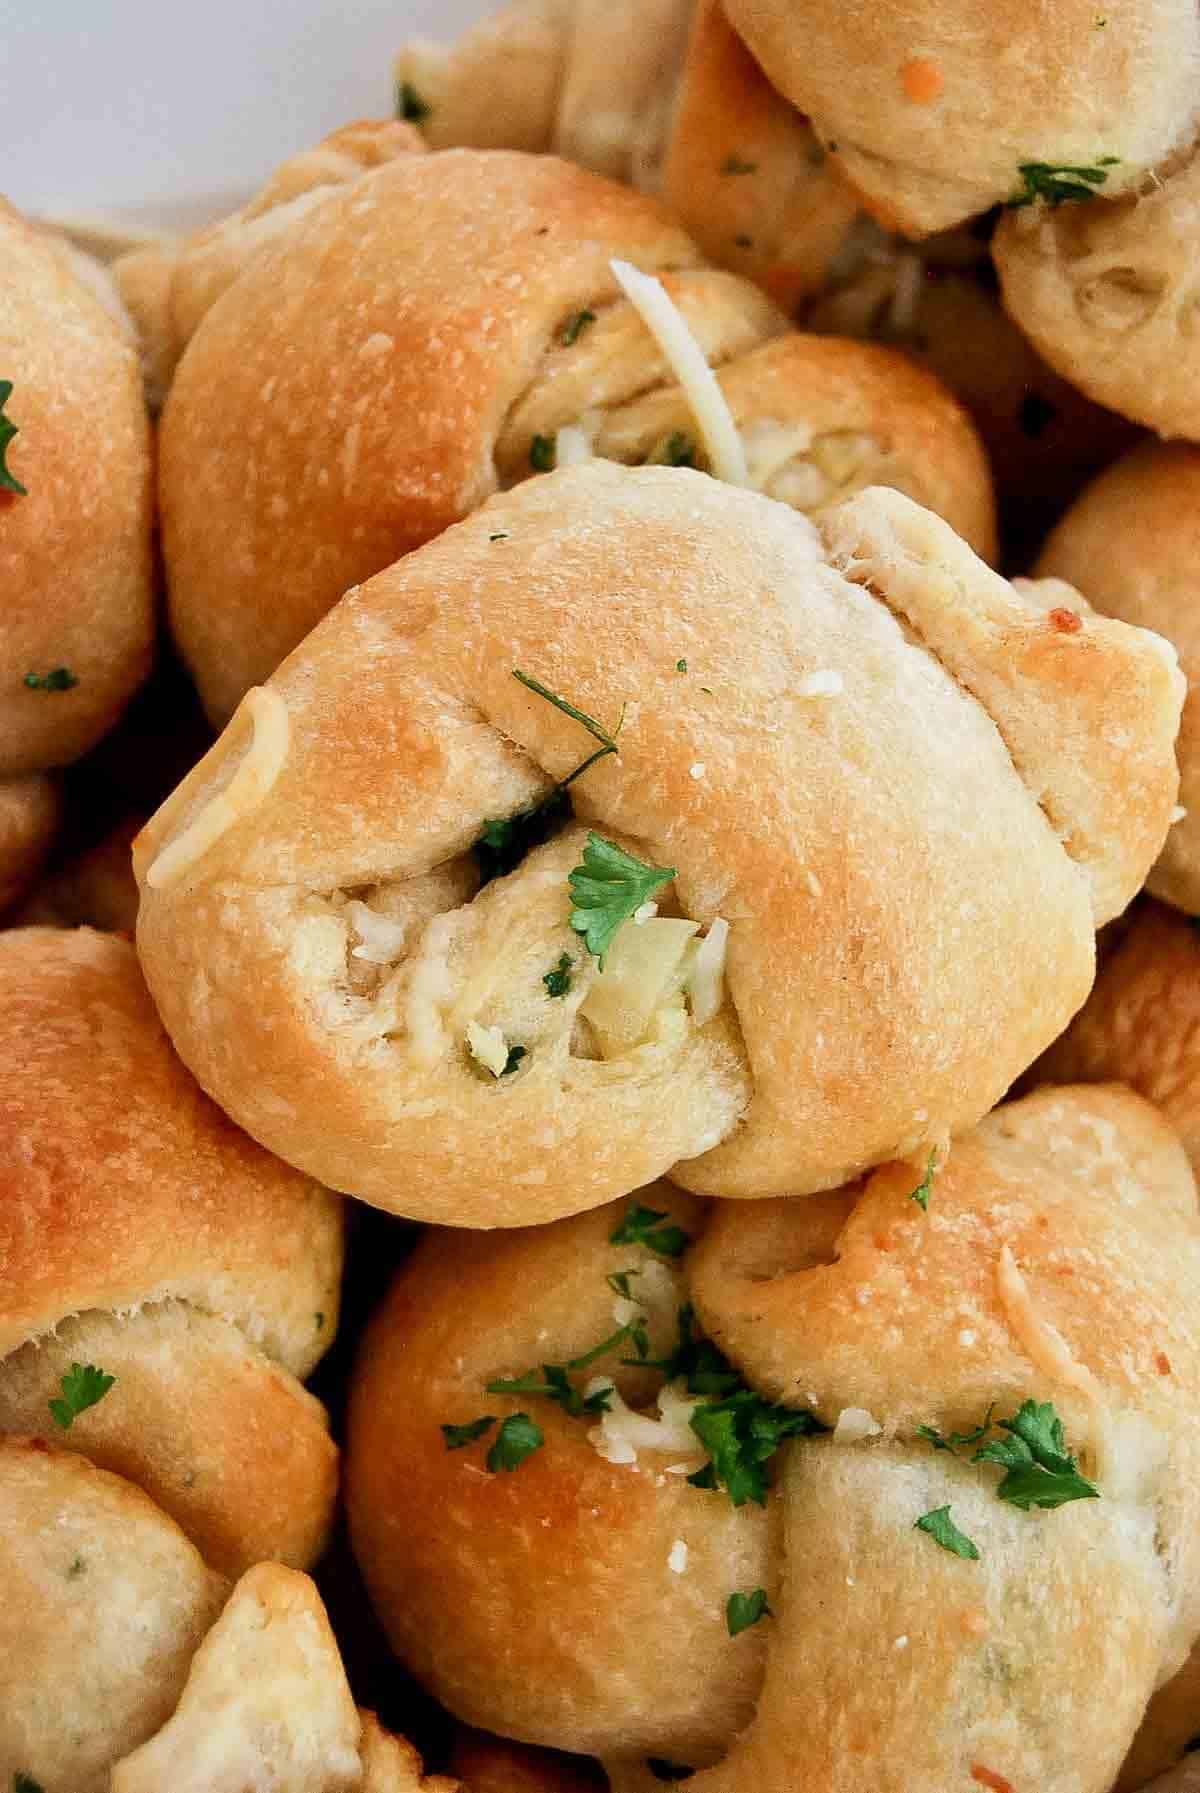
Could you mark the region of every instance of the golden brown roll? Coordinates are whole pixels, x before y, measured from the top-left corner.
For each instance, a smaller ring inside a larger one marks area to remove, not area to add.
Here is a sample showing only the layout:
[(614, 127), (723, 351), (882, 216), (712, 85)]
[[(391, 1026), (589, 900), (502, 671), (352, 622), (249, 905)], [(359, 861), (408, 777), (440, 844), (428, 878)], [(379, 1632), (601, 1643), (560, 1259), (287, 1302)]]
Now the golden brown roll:
[(148, 396), (153, 409), (160, 409), (178, 360), (202, 318), (260, 250), (277, 241), (335, 189), (399, 155), (420, 152), (424, 143), (415, 128), (400, 122), (361, 120), (346, 126), (284, 162), (250, 201), (236, 212), (183, 239), (140, 247), (114, 262), (113, 273), (122, 298), (139, 331)]
[(1070, 1027), (1035, 1067), (1039, 1076), (1053, 1080), (1118, 1080), (1127, 1083), (1161, 1108), (1180, 1135), (1195, 1169), (1200, 1173), (1200, 935), (1192, 921), (1154, 902), (1139, 905), (1104, 959), (1091, 997)]
[(1107, 1792), (1154, 1688), (1176, 1670), (1200, 1627), (1200, 1540), (1195, 1483), (1200, 1237), (1194, 1183), (1178, 1139), (1150, 1106), (1123, 1089), (1053, 1089), (1000, 1109), (959, 1142), (914, 1194), (914, 1170), (898, 1164), (823, 1199), (702, 1208), (660, 1185), (627, 1203), (501, 1239), (431, 1232), (403, 1268), (365, 1340), (352, 1391), (346, 1472), (351, 1531), (376, 1609), (404, 1660), (461, 1717), (528, 1741), (598, 1753), (619, 1790), (653, 1786), (644, 1757), (697, 1769), (697, 1793), (792, 1793), (801, 1786), (856, 1793), (867, 1779), (892, 1793), (980, 1785)]
[(19, 777), (0, 779), (0, 912), (10, 909), (34, 883), (50, 849), (60, 822), (62, 805), (58, 786), (45, 775), (34, 773)]
[(136, 926), (138, 893), (132, 867), (132, 842), (145, 819), (130, 818), (121, 823), (95, 845), (57, 867), (37, 884), (15, 918), (20, 926), (91, 927), (131, 937)]
[(1161, 633), (1173, 642), (1190, 683), (1178, 741), (1181, 810), (1147, 886), (1156, 895), (1193, 914), (1200, 911), (1200, 700), (1193, 683), (1200, 674), (1200, 615), (1193, 596), (1200, 555), (1200, 448), (1147, 442), (1100, 476), (1059, 524), (1044, 547), (1037, 566), (1039, 574), (1060, 577), (1077, 586), (1100, 611)]
[[(599, 1204), (666, 1172), (702, 1192), (748, 1197), (829, 1188), (881, 1159), (921, 1152), (979, 1118), (1079, 1007), (1092, 981), (1094, 925), (1125, 908), (1159, 849), (1172, 813), (1181, 682), (1170, 647), (1156, 637), (1013, 588), (983, 565), (945, 524), (897, 492), (872, 487), (811, 523), (783, 505), (680, 468), (623, 469), (598, 461), (525, 484), (347, 597), (238, 717), (138, 839), (139, 951), (167, 1029), (199, 1080), (255, 1137), (323, 1181), (392, 1211), (469, 1226), (518, 1225)], [(1102, 745), (1119, 733), (1127, 748), (1117, 763)], [(481, 891), (479, 845), (496, 876)]]
[(614, 6), (609, 0), (515, 0), (474, 27), (451, 49), (422, 41), (405, 46), (395, 63), (398, 110), (417, 119), (435, 149), (465, 146), (550, 152), (664, 198), (708, 257), (762, 284), (785, 309), (822, 288), (860, 209), (858, 200), (819, 145), (808, 123), (768, 82), (714, 0), (659, 0)]
[(1194, 154), (1115, 199), (1101, 197), (1049, 211), (1042, 206), (1010, 213), (997, 230), (993, 251), (1007, 309), (1049, 364), (1094, 400), (1167, 437), (1200, 438), (1200, 357), (1191, 320), (1200, 262), (1194, 222), (1200, 197), (1200, 158)]
[(0, 256), (5, 270), (0, 297), (0, 576), (6, 595), (0, 638), (0, 776), (8, 777), (68, 763), (88, 749), (111, 727), (149, 668), (153, 635), (151, 571), (151, 480), (149, 430), (135, 348), (120, 326), (74, 273), (62, 251), (0, 200)]
[(861, 264), (806, 311), (805, 328), (888, 343), (929, 369), (963, 404), (982, 437), (995, 482), (1003, 530), (1011, 550), (1035, 552), (1049, 527), (1090, 478), (1136, 441), (1136, 427), (1085, 397), (1047, 365), (1000, 305), (985, 244), (956, 231), (917, 246), (882, 239), (866, 247)]
[[(141, 1488), (187, 1535), (213, 1570), (230, 1575), (265, 1557), (304, 1566), (316, 1558), (328, 1529), (336, 1484), (336, 1457), (323, 1408), (301, 1385), (336, 1333), (342, 1221), (338, 1200), (276, 1161), (236, 1130), (193, 1084), (161, 1031), (130, 945), (99, 933), (30, 928), (0, 935), (0, 1432), (50, 1436)], [(75, 1419), (61, 1408), (81, 1366), (93, 1366), (116, 1382)]]
[(1108, 192), (1134, 191), (1144, 175), (1192, 138), (1197, 118), (1197, 76), (1200, 71), (1200, 22), (1187, 0), (1140, 0), (1121, 8), (1098, 9), (1095, 0), (1058, 0), (1052, 16), (1035, 0), (1000, 9), (989, 0), (963, 0), (952, 8), (926, 0), (880, 6), (872, 0), (724, 0), (728, 16), (777, 88), (806, 115), (866, 202), (888, 226), (916, 236), (951, 225), (1026, 191), (1022, 166), (1068, 178), (1088, 168)]
[(1200, 1786), (1200, 1754), (1187, 1755), (1175, 1768), (1148, 1784), (1141, 1783), (1145, 1793), (1196, 1793)]
[(451, 1763), (454, 1773), (461, 1776), (463, 1793), (601, 1793), (609, 1784), (596, 1765), (583, 1759), (530, 1748), (463, 1728), (456, 1736)]

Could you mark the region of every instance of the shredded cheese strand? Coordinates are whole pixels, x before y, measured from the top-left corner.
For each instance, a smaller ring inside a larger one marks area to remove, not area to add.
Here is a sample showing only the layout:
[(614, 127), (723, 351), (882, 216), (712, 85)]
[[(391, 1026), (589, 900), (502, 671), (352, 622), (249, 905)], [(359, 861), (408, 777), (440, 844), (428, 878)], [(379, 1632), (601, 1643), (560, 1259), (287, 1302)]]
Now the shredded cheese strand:
[(184, 831), (160, 851), (146, 873), (146, 884), (153, 889), (167, 889), (185, 875), (235, 823), (253, 813), (269, 794), (285, 762), (289, 743), (290, 727), (287, 709), (279, 693), (267, 686), (250, 689), (228, 727), (227, 733), (237, 728), (245, 715), (253, 730), (250, 746), (228, 785), (209, 801)]
[(1027, 1282), (1016, 1262), (1010, 1247), (1006, 1243), (1001, 1249), (996, 1272), (997, 1291), (1007, 1323), (1023, 1349), (1042, 1374), (1080, 1393), (1091, 1407), (1095, 1432), (1095, 1448), (1099, 1480), (1107, 1479), (1111, 1471), (1110, 1413), (1103, 1389), (1089, 1368), (1074, 1357), (1066, 1341), (1054, 1325), (1036, 1312)]
[(690, 407), (715, 477), (731, 485), (750, 486), (745, 449), (723, 391), (691, 329), (657, 277), (645, 273), (625, 261), (614, 259), (609, 263), (613, 274), (669, 362)]

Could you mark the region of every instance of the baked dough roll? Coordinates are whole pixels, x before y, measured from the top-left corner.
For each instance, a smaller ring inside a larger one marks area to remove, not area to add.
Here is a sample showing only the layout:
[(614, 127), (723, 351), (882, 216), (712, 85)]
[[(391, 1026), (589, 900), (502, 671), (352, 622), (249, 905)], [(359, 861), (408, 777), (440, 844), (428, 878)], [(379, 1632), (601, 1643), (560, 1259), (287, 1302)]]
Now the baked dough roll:
[(997, 1110), (925, 1176), (897, 1163), (821, 1200), (699, 1207), (661, 1184), (628, 1203), (499, 1239), (433, 1231), (403, 1267), (366, 1337), (353, 1383), (346, 1453), (350, 1531), (374, 1604), (399, 1655), (455, 1713), (521, 1739), (599, 1754), (618, 1789), (653, 1788), (645, 1757), (695, 1770), (696, 1793), (859, 1792), (866, 1779), (892, 1793), (981, 1785), (1107, 1793), (1153, 1689), (1177, 1668), (1200, 1626), (1200, 1544), (1195, 1485), (1200, 1354), (1193, 1320), (1200, 1267), (1195, 1188), (1182, 1147), (1152, 1107), (1121, 1089), (1052, 1089)]
[(136, 927), (138, 893), (132, 867), (132, 841), (145, 819), (128, 818), (92, 847), (66, 861), (40, 880), (14, 918), (20, 926), (90, 927), (131, 937)]
[(343, 127), (283, 163), (250, 201), (233, 213), (183, 239), (141, 246), (115, 261), (112, 272), (125, 305), (139, 332), (148, 400), (155, 411), (160, 409), (181, 354), (208, 310), (261, 249), (280, 240), (330, 192), (395, 157), (421, 151), (424, 143), (414, 127), (400, 122), (362, 120)]
[(67, 764), (87, 750), (112, 726), (150, 666), (154, 624), (151, 573), (152, 504), (149, 430), (135, 348), (128, 335), (75, 273), (63, 249), (0, 200), (0, 257), (5, 271), (0, 297), (0, 581), (6, 594), (0, 641), (0, 778)]
[(98, 933), (31, 928), (0, 933), (0, 1109), (4, 1113), (0, 1170), (0, 1433), (49, 1436), (140, 1487), (187, 1535), (213, 1570), (230, 1575), (265, 1557), (306, 1565), (318, 1555), (328, 1530), (336, 1486), (336, 1457), (323, 1408), (301, 1385), (336, 1333), (343, 1228), (339, 1202), (241, 1135), (190, 1081), (159, 1026), (130, 945)]
[(456, 1736), (450, 1766), (461, 1777), (463, 1793), (603, 1793), (609, 1783), (596, 1765), (584, 1759), (529, 1748), (510, 1741), (463, 1729)]
[(889, 344), (931, 371), (964, 406), (982, 438), (994, 480), (1003, 538), (1025, 565), (1033, 558), (1046, 533), (1088, 480), (1135, 443), (1136, 426), (1087, 398), (1049, 367), (1001, 306), (986, 244), (961, 231), (942, 235), (919, 247), (879, 236), (873, 244), (864, 236), (860, 263), (805, 312), (806, 329)]
[[(753, 284), (701, 265), (698, 250), (647, 200), (558, 162), (496, 152), (453, 151), (394, 163), (324, 203), (274, 254), (259, 259), (193, 340), (163, 417), (161, 485), (172, 625), (212, 717), (225, 722), (249, 685), (267, 676), (347, 588), (438, 533), (494, 493), (556, 463), (599, 453), (631, 460), (685, 460), (741, 482), (773, 486), (815, 438), (834, 432), (835, 480), (814, 469), (791, 481), (796, 503), (882, 477), (945, 510), (984, 555), (994, 547), (989, 474), (972, 431), (943, 393), (853, 349), (817, 351), (797, 343), (761, 365), (751, 353), (786, 331), (785, 319)], [(705, 362), (737, 380), (741, 433), (770, 437), (769, 453), (755, 456), (726, 420), (733, 471), (709, 438), (702, 413), (714, 403)], [(662, 268), (661, 284), (638, 275)]]
[(1200, 547), (1200, 447), (1147, 443), (1101, 474), (1063, 519), (1046, 543), (1037, 565), (1038, 574), (1061, 578), (1078, 587), (1101, 612), (1161, 633), (1173, 642), (1189, 685), (1177, 748), (1180, 771), (1179, 810), (1161, 856), (1147, 880), (1150, 891), (1192, 914), (1200, 913), (1200, 700), (1193, 683), (1200, 674), (1200, 620), (1193, 597)]
[[(598, 461), (525, 484), (347, 597), (238, 717), (138, 839), (139, 951), (168, 1032), (201, 1082), (255, 1137), (330, 1185), (397, 1212), (469, 1226), (520, 1225), (596, 1205), (667, 1172), (700, 1191), (747, 1197), (827, 1189), (879, 1160), (920, 1151), (979, 1118), (1079, 1007), (1092, 981), (1093, 926), (1125, 907), (1162, 843), (1173, 806), (1180, 675), (1159, 638), (1019, 592), (982, 565), (942, 522), (898, 493), (874, 487), (827, 513), (823, 535), (790, 508), (680, 468), (623, 469)], [(1127, 745), (1119, 764), (1099, 745), (1118, 734)]]
[(20, 777), (0, 779), (0, 912), (11, 909), (35, 881), (52, 845), (61, 817), (61, 798), (56, 784), (44, 775), (35, 773)]
[(398, 111), (417, 119), (433, 147), (509, 148), (552, 153), (664, 197), (708, 257), (761, 283), (786, 310), (823, 287), (859, 214), (859, 201), (817, 141), (807, 121), (770, 85), (714, 0), (666, 0), (613, 7), (610, 0), (516, 0), (476, 26), (451, 48), (420, 41), (405, 46), (395, 63)]
[(1007, 215), (993, 242), (1006, 307), (1048, 362), (1091, 398), (1167, 437), (1200, 438), (1200, 353), (1195, 345), (1192, 316), (1200, 260), (1194, 223), (1200, 198), (1200, 158), (1194, 154), (1115, 199), (1102, 198), (1049, 210), (1040, 206)]
[(1145, 174), (1191, 140), (1197, 119), (1197, 77), (1200, 72), (1200, 21), (1188, 0), (1145, 0), (1105, 11), (1089, 0), (1059, 0), (1052, 15), (1036, 0), (999, 8), (990, 0), (962, 0), (951, 9), (933, 0), (906, 0), (882, 6), (871, 0), (724, 0), (727, 15), (777, 88), (805, 114), (866, 203), (887, 226), (916, 236), (943, 228), (1028, 191), (1046, 191), (1055, 176), (1079, 186), (1082, 168), (1109, 192), (1133, 192)]

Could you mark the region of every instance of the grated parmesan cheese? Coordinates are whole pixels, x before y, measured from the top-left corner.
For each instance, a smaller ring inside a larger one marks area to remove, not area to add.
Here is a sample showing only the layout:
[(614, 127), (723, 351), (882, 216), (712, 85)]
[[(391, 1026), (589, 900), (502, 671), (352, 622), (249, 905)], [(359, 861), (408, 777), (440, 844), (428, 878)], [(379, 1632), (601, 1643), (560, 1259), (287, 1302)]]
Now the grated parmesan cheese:
[(269, 687), (254, 687), (247, 693), (226, 732), (236, 729), (244, 717), (250, 721), (252, 734), (249, 748), (227, 786), (215, 795), (176, 839), (163, 848), (146, 872), (146, 883), (152, 889), (166, 889), (183, 877), (235, 823), (246, 818), (260, 806), (274, 785), (287, 756), (290, 728), (287, 708), (278, 692)]
[(847, 1408), (840, 1411), (833, 1433), (833, 1443), (838, 1444), (852, 1444), (881, 1434), (883, 1429), (881, 1425), (868, 1410), (856, 1408)]
[[(702, 1402), (688, 1394), (683, 1383), (669, 1384), (657, 1396), (658, 1418), (631, 1410), (607, 1377), (595, 1377), (586, 1385), (585, 1393), (588, 1397), (604, 1389), (610, 1393), (610, 1408), (588, 1434), (589, 1441), (604, 1459), (616, 1465), (637, 1464), (639, 1449), (690, 1455), (693, 1460), (702, 1453), (701, 1446), (689, 1423), (692, 1414)], [(671, 1465), (670, 1472), (677, 1473), (678, 1465)]]
[(687, 1543), (681, 1539), (675, 1539), (668, 1554), (667, 1562), (669, 1569), (678, 1576), (686, 1573), (689, 1552)]
[(561, 427), (557, 432), (555, 440), (555, 466), (561, 468), (586, 464), (594, 458), (592, 443), (586, 431), (577, 425)]
[(713, 920), (706, 935), (696, 946), (690, 969), (684, 986), (695, 1025), (704, 1025), (713, 1019), (723, 1004), (725, 992), (725, 969), (729, 924), (719, 916)]
[(614, 276), (664, 353), (687, 399), (715, 478), (745, 488), (749, 483), (745, 449), (724, 394), (693, 333), (658, 278), (640, 271), (628, 262), (616, 259), (609, 262)]
[(503, 1031), (497, 1027), (486, 1027), (473, 1021), (468, 1024), (466, 1031), (466, 1040), (469, 1052), (474, 1059), (497, 1078), (503, 1074), (508, 1061), (509, 1047)]
[(380, 965), (393, 963), (401, 953), (407, 929), (407, 920), (382, 915), (360, 900), (354, 899), (346, 904), (346, 914), (352, 925), (358, 942), (351, 949), (352, 956), (367, 963)]
[(842, 674), (834, 669), (816, 671), (802, 678), (797, 687), (797, 695), (803, 698), (840, 695), (844, 689), (844, 679)]

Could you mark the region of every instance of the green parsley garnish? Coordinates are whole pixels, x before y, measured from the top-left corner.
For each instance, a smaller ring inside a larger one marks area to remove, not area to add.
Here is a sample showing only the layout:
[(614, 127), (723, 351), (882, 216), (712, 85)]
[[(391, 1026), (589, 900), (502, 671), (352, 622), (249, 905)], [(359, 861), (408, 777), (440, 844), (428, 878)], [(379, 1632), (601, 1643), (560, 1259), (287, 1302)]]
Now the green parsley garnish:
[(758, 164), (744, 159), (735, 153), (731, 153), (721, 165), (720, 171), (723, 176), (752, 174), (757, 172)]
[(13, 382), (0, 379), (0, 490), (20, 496), (27, 495), (27, 489), (12, 473), (6, 463), (6, 455), (9, 444), (20, 431), (4, 414), (4, 409), (13, 389)]
[(733, 1394), (695, 1408), (689, 1423), (709, 1453), (710, 1463), (687, 1480), (694, 1486), (711, 1489), (723, 1486), (735, 1508), (751, 1501), (761, 1506), (766, 1504), (767, 1466), (784, 1441), (792, 1436), (807, 1436), (825, 1430), (810, 1412), (772, 1405), (744, 1386)]
[(562, 331), (561, 341), (563, 346), (573, 346), (587, 327), (596, 321), (596, 313), (590, 309), (585, 308), (574, 314), (569, 320)]
[(69, 1430), (77, 1417), (100, 1402), (114, 1385), (116, 1378), (93, 1365), (73, 1362), (69, 1371), (59, 1380), (63, 1398), (52, 1398), (47, 1405), (56, 1424), (63, 1430)]
[(324, 1328), (326, 1316), (323, 1311), (316, 1311), (314, 1315), (315, 1328), (319, 1332)]
[(648, 865), (593, 831), (589, 831), (582, 861), (568, 876), (573, 905), (569, 918), (571, 928), (582, 935), (588, 951), (598, 959), (601, 972), (616, 933), (656, 891), (675, 877), (676, 868)]
[(633, 1268), (624, 1271), (611, 1273), (606, 1278), (607, 1285), (618, 1295), (628, 1300), (635, 1301), (640, 1300), (634, 1294), (630, 1285), (630, 1279), (641, 1274), (640, 1270)]
[(634, 1362), (645, 1362), (649, 1348), (644, 1322), (635, 1319), (622, 1327), (587, 1352), (562, 1364), (546, 1363), (518, 1378), (493, 1380), (485, 1386), (488, 1394), (526, 1394), (554, 1400), (572, 1417), (608, 1412), (611, 1405), (611, 1387), (600, 1388), (587, 1397), (570, 1381), (570, 1375), (587, 1368), (597, 1360), (615, 1351), (628, 1340), (632, 1342), (638, 1355)]
[(486, 821), (474, 849), (483, 885), (512, 871), (528, 853), (551, 838), (570, 817), (570, 804), (566, 794), (568, 787), (600, 759), (619, 752), (617, 741), (624, 719), (624, 709), (614, 729), (610, 730), (531, 676), (514, 667), (511, 675), (529, 690), (540, 696), (587, 729), (601, 744), (600, 749), (586, 758), (541, 801), (508, 817)]
[(85, 1572), (86, 1566), (85, 1559), (80, 1555), (75, 1555), (72, 1560), (67, 1571), (67, 1578), (71, 1580), (77, 1579)]
[(40, 1784), (27, 1774), (18, 1771), (13, 1774), (13, 1793), (43, 1793), (43, 1789)]
[(686, 659), (681, 657), (675, 664), (675, 671), (678, 673), (686, 673), (688, 670), (688, 663)]
[(495, 1440), (487, 1454), (485, 1467), (492, 1473), (515, 1471), (530, 1456), (543, 1446), (544, 1436), (539, 1426), (523, 1411), (503, 1419)]
[(543, 975), (542, 981), (546, 989), (548, 996), (552, 999), (564, 997), (570, 990), (572, 981), (571, 970), (573, 961), (567, 953), (562, 953), (556, 966)]
[(726, 1622), (730, 1638), (735, 1637), (765, 1617), (773, 1616), (765, 1590), (760, 1587), (745, 1593), (735, 1592), (729, 1596), (726, 1606)]
[(42, 675), (32, 671), (25, 674), (23, 682), (27, 689), (48, 692), (65, 692), (77, 687), (80, 681), (76, 675), (64, 666), (60, 666)]
[(402, 81), (396, 85), (395, 96), (395, 112), (397, 117), (419, 125), (429, 117), (432, 109), (409, 81)]
[(917, 1520), (914, 1528), (927, 1533), (944, 1549), (964, 1559), (978, 1560), (980, 1553), (973, 1541), (952, 1522), (950, 1505), (946, 1505), (926, 1513)]
[[(678, 1260), (691, 1242), (691, 1236), (669, 1218), (667, 1211), (658, 1211), (635, 1202), (629, 1208), (609, 1238), (609, 1243), (642, 1245), (664, 1257)], [(667, 1226), (660, 1225), (664, 1221), (668, 1222)]]
[(528, 1056), (528, 1048), (520, 1045), (515, 1045), (509, 1048), (505, 1064), (500, 1073), (501, 1078), (514, 1073), (522, 1060)]
[(447, 1451), (465, 1448), (485, 1435), (496, 1422), (495, 1417), (485, 1415), (473, 1421), (462, 1424), (442, 1424), (440, 1428), (443, 1434)]
[[(1062, 1422), (1052, 1404), (1026, 1400), (1012, 1418), (995, 1421), (995, 1427), (1009, 1436), (984, 1442), (971, 1458), (973, 1463), (986, 1462), (998, 1464), (1007, 1471), (996, 1490), (997, 1497), (1026, 1511), (1034, 1507), (1053, 1509), (1076, 1500), (1100, 1498), (1100, 1491), (1079, 1473), (1076, 1458), (1067, 1450)], [(993, 1427), (991, 1407), (982, 1426), (972, 1433), (944, 1436), (931, 1427), (918, 1427), (919, 1434), (936, 1449), (952, 1451), (977, 1443)]]
[(697, 445), (694, 439), (681, 431), (675, 431), (665, 438), (649, 457), (649, 464), (696, 468)]
[(1024, 189), (1005, 202), (1008, 209), (1019, 209), (1043, 199), (1052, 209), (1067, 201), (1084, 201), (1095, 197), (1095, 189), (1107, 183), (1108, 169), (1120, 163), (1118, 157), (1109, 156), (1100, 158), (1094, 166), (1057, 165), (1034, 161), (1019, 164), (1018, 169)]
[(936, 1165), (936, 1149), (930, 1152), (925, 1174), (921, 1182), (910, 1193), (909, 1198), (920, 1206), (923, 1212), (927, 1212), (932, 1189)]
[(535, 433), (531, 441), (529, 455), (530, 464), (534, 471), (543, 473), (553, 470), (556, 465), (556, 446), (554, 438)]
[(497, 532), (489, 535), (489, 542), (495, 542), (508, 539), (507, 532)]

